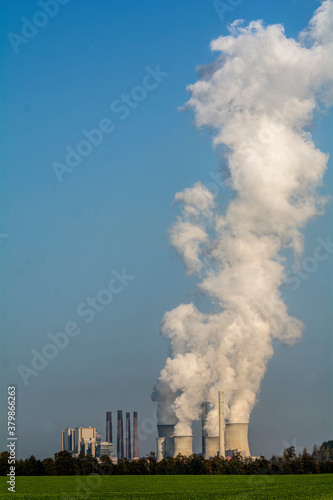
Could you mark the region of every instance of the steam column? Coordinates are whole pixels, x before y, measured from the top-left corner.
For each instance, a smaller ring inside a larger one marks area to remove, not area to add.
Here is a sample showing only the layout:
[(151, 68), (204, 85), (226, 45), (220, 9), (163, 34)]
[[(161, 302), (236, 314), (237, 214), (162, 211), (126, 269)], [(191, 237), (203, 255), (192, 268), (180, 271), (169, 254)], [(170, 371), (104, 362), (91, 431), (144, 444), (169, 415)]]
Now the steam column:
[(219, 456), (224, 458), (225, 456), (225, 438), (224, 431), (225, 433), (224, 414), (224, 409), (223, 392), (219, 391), (218, 395), (219, 405)]
[(134, 412), (133, 415), (133, 459), (138, 459), (139, 457), (138, 435), (138, 419), (137, 412)]

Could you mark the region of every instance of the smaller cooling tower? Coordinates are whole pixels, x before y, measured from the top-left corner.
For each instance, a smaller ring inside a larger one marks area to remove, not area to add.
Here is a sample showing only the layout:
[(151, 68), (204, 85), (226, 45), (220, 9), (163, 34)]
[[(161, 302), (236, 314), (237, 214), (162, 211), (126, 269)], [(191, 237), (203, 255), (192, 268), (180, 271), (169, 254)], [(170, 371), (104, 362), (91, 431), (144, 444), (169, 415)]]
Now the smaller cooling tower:
[(174, 429), (174, 425), (157, 425), (158, 432), (158, 436), (160, 437), (171, 438), (173, 437)]
[(157, 462), (165, 458), (174, 456), (174, 440), (173, 442), (174, 425), (157, 425), (158, 430), (157, 447)]
[(220, 440), (218, 436), (216, 437), (205, 437), (204, 439), (205, 443), (204, 450), (205, 448), (204, 457), (206, 459), (210, 459), (214, 457), (219, 455), (219, 452)]
[(180, 454), (184, 456), (189, 456), (193, 454), (192, 444), (193, 440), (193, 436), (174, 436), (173, 440), (174, 448), (174, 452), (173, 457), (175, 458)]
[(157, 443), (157, 461), (161, 461), (164, 457), (165, 453), (165, 437), (158, 437), (156, 441)]
[(243, 457), (251, 457), (248, 442), (248, 423), (227, 423), (225, 430), (225, 450), (240, 450)]

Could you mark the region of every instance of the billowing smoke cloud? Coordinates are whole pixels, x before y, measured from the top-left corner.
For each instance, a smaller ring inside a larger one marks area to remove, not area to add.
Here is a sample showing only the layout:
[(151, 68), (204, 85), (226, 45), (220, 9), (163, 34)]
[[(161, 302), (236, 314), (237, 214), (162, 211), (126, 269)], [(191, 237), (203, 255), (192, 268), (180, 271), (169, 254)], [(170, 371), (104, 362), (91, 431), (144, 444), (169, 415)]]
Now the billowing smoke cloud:
[(200, 79), (189, 87), (191, 97), (186, 107), (194, 110), (197, 127), (207, 126), (214, 130), (214, 145), (226, 144), (229, 175), (228, 182), (234, 194), (225, 214), (220, 214), (213, 194), (200, 183), (176, 195), (175, 201), (181, 204), (182, 210), (170, 232), (171, 242), (184, 259), (189, 274), (198, 273), (201, 278), (199, 289), (210, 297), (217, 313), (201, 313), (193, 303), (184, 304), (165, 314), (162, 324), (162, 334), (170, 340), (170, 354), (156, 384), (153, 399), (158, 401), (159, 423), (176, 423), (175, 435), (191, 435), (191, 422), (200, 417), (201, 402), (208, 401), (211, 407), (208, 417), (207, 430), (210, 435), (217, 435), (217, 390), (223, 390), (226, 403), (226, 417), (233, 422), (247, 422), (256, 399), (268, 360), (273, 354), (273, 339), (292, 345), (302, 337), (303, 323), (289, 315), (278, 288), (286, 281), (285, 262), (280, 251), (291, 247), (297, 260), (303, 251), (302, 230), (309, 219), (321, 213), (325, 200), (318, 193), (327, 164), (327, 156), (314, 147), (310, 133), (305, 130), (312, 120), (315, 109), (332, 103), (332, 52), (333, 2), (329, 0), (323, 2), (305, 31), (300, 34), (299, 41), (287, 38), (281, 25), (264, 26), (260, 20), (245, 26), (238, 20), (230, 26), (230, 36), (221, 37), (211, 43), (211, 48), (219, 54), (213, 63), (202, 68)]

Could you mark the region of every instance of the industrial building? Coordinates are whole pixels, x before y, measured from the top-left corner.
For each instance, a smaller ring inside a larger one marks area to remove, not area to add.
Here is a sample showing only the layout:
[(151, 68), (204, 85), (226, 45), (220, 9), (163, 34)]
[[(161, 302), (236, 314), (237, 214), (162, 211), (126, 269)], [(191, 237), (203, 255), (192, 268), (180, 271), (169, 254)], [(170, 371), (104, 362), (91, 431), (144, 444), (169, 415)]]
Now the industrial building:
[(77, 457), (82, 451), (85, 455), (89, 454), (93, 456), (99, 456), (99, 452), (101, 440), (101, 435), (98, 433), (96, 428), (91, 426), (87, 427), (68, 428), (62, 431), (62, 450), (65, 450), (73, 454), (74, 457)]
[[(224, 415), (224, 410), (223, 393), (219, 391), (218, 396), (219, 420), (219, 425), (215, 436), (208, 436), (205, 427), (208, 409), (208, 405), (205, 401), (202, 406), (202, 453), (205, 459), (210, 459), (216, 456), (224, 457), (231, 456), (234, 452), (239, 451), (243, 457), (251, 457), (248, 442), (248, 423), (237, 423), (225, 422)], [(174, 436), (174, 425), (158, 425), (157, 450), (157, 460), (159, 461), (169, 456), (174, 458), (179, 454), (186, 456), (192, 455), (193, 451), (192, 443), (193, 441), (193, 436)]]
[[(109, 456), (114, 462), (114, 450), (112, 426), (112, 411), (106, 411), (106, 441), (101, 441), (101, 435), (95, 427), (86, 427), (68, 428), (62, 431), (62, 450), (66, 450), (76, 457), (82, 452), (86, 455), (91, 455), (98, 458), (104, 455)], [(131, 432), (131, 416), (129, 412), (126, 412), (126, 443), (124, 439), (123, 424), (123, 414), (122, 410), (118, 410), (117, 415), (117, 456), (118, 460), (126, 457), (129, 460), (139, 458), (138, 435), (138, 416), (137, 412), (133, 412), (133, 436)]]

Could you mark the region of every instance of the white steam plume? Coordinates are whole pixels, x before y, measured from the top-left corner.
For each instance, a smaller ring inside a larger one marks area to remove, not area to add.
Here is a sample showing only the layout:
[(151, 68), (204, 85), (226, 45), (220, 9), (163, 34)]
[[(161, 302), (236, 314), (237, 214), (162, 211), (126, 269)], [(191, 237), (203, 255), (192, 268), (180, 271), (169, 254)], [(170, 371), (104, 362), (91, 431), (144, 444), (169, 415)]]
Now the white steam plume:
[(264, 26), (260, 20), (245, 26), (238, 20), (230, 26), (230, 35), (213, 41), (210, 48), (220, 54), (213, 63), (201, 69), (201, 78), (188, 88), (192, 95), (186, 107), (194, 109), (197, 127), (207, 126), (215, 130), (214, 145), (225, 144), (228, 150), (229, 183), (235, 194), (224, 215), (219, 214), (212, 194), (200, 182), (176, 195), (175, 201), (183, 204), (182, 212), (170, 232), (171, 241), (178, 252), (182, 254), (189, 273), (201, 273), (202, 280), (198, 288), (209, 296), (219, 308), (218, 313), (204, 314), (192, 303), (184, 304), (165, 314), (162, 324), (162, 334), (171, 341), (170, 354), (156, 384), (153, 399), (158, 401), (159, 423), (176, 423), (175, 435), (190, 435), (192, 421), (199, 418), (201, 402), (208, 401), (212, 408), (208, 415), (207, 430), (210, 435), (217, 435), (217, 391), (223, 389), (226, 403), (226, 417), (233, 422), (248, 422), (268, 361), (273, 354), (273, 338), (291, 345), (302, 337), (303, 324), (290, 316), (278, 290), (286, 278), (281, 249), (292, 247), (297, 259), (303, 251), (302, 229), (309, 219), (321, 213), (325, 200), (315, 191), (321, 185), (328, 157), (314, 147), (310, 133), (303, 129), (311, 122), (316, 106), (332, 104), (332, 49), (333, 5), (331, 0), (323, 2), (298, 41), (286, 38), (282, 25)]

